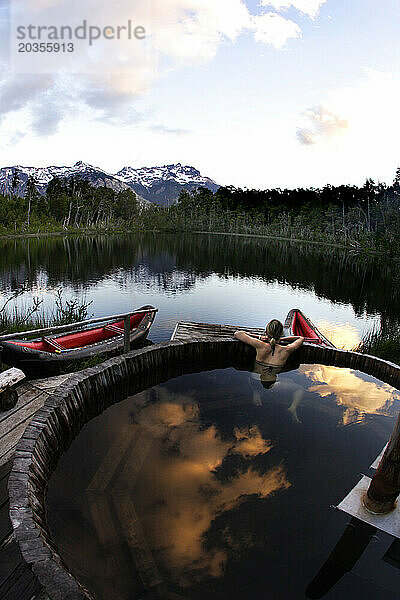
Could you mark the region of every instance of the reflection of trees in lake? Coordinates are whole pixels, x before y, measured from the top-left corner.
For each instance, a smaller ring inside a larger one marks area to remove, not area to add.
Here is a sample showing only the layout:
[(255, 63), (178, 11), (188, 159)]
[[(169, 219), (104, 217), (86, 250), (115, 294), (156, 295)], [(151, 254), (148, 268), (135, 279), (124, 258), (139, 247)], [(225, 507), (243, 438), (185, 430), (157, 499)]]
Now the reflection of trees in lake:
[(45, 278), (48, 288), (55, 288), (61, 285), (68, 285), (77, 293), (88, 290), (99, 281), (110, 278), (117, 282), (124, 289), (133, 284), (139, 284), (167, 291), (179, 292), (192, 288), (198, 276), (195, 272), (177, 268), (175, 257), (169, 253), (168, 249), (158, 246), (153, 248), (153, 236), (98, 236), (96, 237), (53, 237), (23, 240), (5, 241), (1, 242), (0, 269), (0, 281), (3, 289), (16, 290), (25, 282), (29, 288), (37, 287)]
[(113, 281), (117, 282), (121, 289), (129, 289), (133, 286), (144, 286), (147, 288), (174, 294), (187, 291), (193, 288), (198, 278), (196, 274), (176, 269), (172, 269), (168, 271), (154, 271), (150, 265), (139, 265), (138, 267), (125, 270), (121, 270), (117, 273), (111, 275)]
[(266, 281), (283, 283), (315, 293), (319, 296), (333, 301), (353, 305), (356, 314), (379, 313), (385, 318), (396, 319), (399, 312), (400, 294), (397, 286), (393, 286), (394, 268), (390, 265), (370, 256), (353, 254), (349, 251), (331, 247), (294, 244), (267, 239), (226, 236), (137, 234), (133, 235), (82, 237), (50, 237), (35, 239), (2, 241), (0, 251), (0, 280), (3, 288), (15, 289), (25, 282), (31, 286), (37, 283), (39, 274), (45, 272), (49, 286), (69, 285), (76, 291), (86, 290), (105, 278), (112, 278), (125, 288), (132, 283), (150, 286), (164, 291), (179, 292), (192, 288), (196, 280), (202, 280), (214, 272), (220, 277), (237, 276), (260, 277)]
[[(379, 263), (375, 257), (356, 255), (338, 248), (321, 246), (308, 246), (304, 244), (294, 244), (258, 238), (238, 238), (227, 236), (215, 236), (192, 238), (192, 256), (196, 258), (196, 267), (202, 272), (212, 267), (218, 274), (262, 277), (265, 281), (284, 283), (313, 292), (318, 296), (337, 302), (351, 304), (357, 314), (376, 312), (395, 316), (399, 313), (400, 296), (399, 291), (392, 285), (393, 273), (391, 265)], [(176, 240), (177, 250), (177, 261), (184, 260), (185, 251), (180, 240)]]

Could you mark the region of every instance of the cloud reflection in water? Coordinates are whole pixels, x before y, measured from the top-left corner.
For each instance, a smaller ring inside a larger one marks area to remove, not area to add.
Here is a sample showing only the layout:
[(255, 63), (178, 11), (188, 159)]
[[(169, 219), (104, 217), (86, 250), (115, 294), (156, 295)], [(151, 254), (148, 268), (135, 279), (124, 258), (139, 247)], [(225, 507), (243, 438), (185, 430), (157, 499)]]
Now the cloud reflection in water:
[(361, 341), (360, 334), (356, 327), (348, 322), (344, 323), (336, 323), (325, 320), (321, 320), (316, 323), (318, 328), (337, 348), (341, 349), (350, 350), (358, 345)]
[(308, 387), (308, 391), (318, 393), (322, 399), (332, 395), (337, 404), (346, 408), (342, 417), (342, 424), (347, 425), (365, 420), (366, 415), (374, 415), (378, 414), (392, 416), (394, 409), (395, 402), (400, 400), (400, 393), (389, 385), (382, 382), (363, 379), (354, 370), (322, 365), (313, 365), (311, 369), (309, 366), (303, 366), (299, 369), (314, 383)]
[[(155, 437), (145, 468), (134, 490), (134, 497), (151, 500), (146, 504), (140, 502), (141, 519), (150, 545), (158, 559), (182, 587), (209, 577), (220, 577), (228, 556), (222, 549), (205, 549), (204, 537), (216, 516), (237, 507), (252, 494), (264, 499), (276, 491), (287, 489), (290, 485), (282, 465), (277, 465), (261, 475), (252, 466), (249, 459), (272, 450), (272, 442), (264, 440), (257, 426), (234, 429), (234, 438), (227, 440), (222, 438), (215, 425), (205, 427), (201, 425), (198, 405), (190, 398), (159, 389), (158, 402), (154, 404), (146, 404), (146, 395), (142, 394), (142, 402), (134, 415), (135, 421)], [(221, 481), (217, 475), (217, 470), (226, 458), (235, 454), (242, 456), (246, 461), (246, 466), (227, 480)], [(151, 489), (151, 499), (145, 493)]]

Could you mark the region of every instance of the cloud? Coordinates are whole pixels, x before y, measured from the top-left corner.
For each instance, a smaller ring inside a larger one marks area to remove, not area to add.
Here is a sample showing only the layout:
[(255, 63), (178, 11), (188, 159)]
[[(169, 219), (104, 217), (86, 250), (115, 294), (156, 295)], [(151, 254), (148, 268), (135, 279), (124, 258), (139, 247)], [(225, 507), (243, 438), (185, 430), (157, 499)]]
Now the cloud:
[(296, 133), (299, 142), (304, 145), (313, 145), (322, 142), (329, 141), (333, 139), (344, 132), (349, 126), (348, 120), (335, 114), (323, 106), (317, 106), (307, 110), (304, 115), (310, 124), (310, 127), (299, 128)]
[(302, 371), (314, 384), (308, 388), (310, 392), (316, 392), (323, 398), (333, 395), (338, 405), (343, 406), (342, 424), (347, 425), (364, 421), (367, 415), (373, 415), (378, 414), (391, 416), (395, 414), (397, 404), (400, 398), (399, 392), (386, 383), (363, 380), (354, 370), (320, 365), (310, 370), (308, 367), (301, 367)]
[(18, 110), (22, 108), (37, 98), (39, 94), (51, 89), (54, 83), (54, 77), (47, 75), (36, 75), (25, 75), (27, 76), (18, 75), (10, 76), (0, 84), (0, 119), (10, 112)]
[(302, 33), (300, 28), (296, 23), (277, 14), (268, 12), (268, 13), (253, 18), (254, 30), (255, 28), (254, 36), (256, 41), (271, 45), (278, 49), (282, 48), (290, 38), (302, 38)]
[(115, 124), (121, 123), (125, 124), (136, 123), (143, 120), (145, 115), (136, 110), (132, 103), (132, 95), (126, 92), (120, 91), (113, 86), (113, 78), (105, 75), (104, 80), (109, 80), (109, 85), (105, 87), (101, 81), (91, 79), (92, 85), (84, 88), (76, 94), (76, 97), (83, 101), (89, 108), (97, 112), (95, 117), (93, 113), (93, 118)]
[(248, 458), (252, 456), (256, 456), (261, 454), (265, 454), (273, 448), (272, 444), (263, 438), (257, 426), (252, 426), (248, 428), (235, 428), (234, 433), (236, 440), (237, 440), (232, 451), (236, 454), (241, 454), (243, 457)]
[(150, 125), (149, 129), (154, 132), (163, 134), (168, 135), (183, 136), (189, 134), (190, 132), (189, 130), (181, 128), (170, 128), (164, 125), (160, 124)]
[(31, 126), (34, 133), (41, 136), (53, 135), (58, 129), (59, 124), (63, 118), (64, 112), (64, 107), (62, 104), (55, 102), (46, 102), (46, 110), (44, 113), (42, 109), (42, 104), (38, 104), (32, 111), (32, 121)]
[(261, 6), (270, 6), (279, 11), (286, 10), (292, 7), (300, 12), (309, 16), (313, 19), (315, 19), (319, 12), (321, 7), (328, 1), (326, 0), (261, 0)]
[(320, 320), (316, 323), (318, 328), (337, 348), (342, 349), (351, 350), (359, 344), (361, 340), (360, 333), (355, 326), (349, 323), (342, 323), (330, 322), (326, 320)]
[(155, 51), (175, 59), (180, 64), (198, 64), (213, 58), (221, 44), (227, 41), (234, 42), (241, 33), (251, 27), (251, 15), (243, 0), (192, 0), (155, 0), (156, 8), (153, 12), (154, 18), (151, 24)]
[[(322, 98), (316, 98), (316, 106), (302, 113), (303, 122), (293, 123), (298, 142), (302, 145), (315, 150), (313, 168), (324, 174), (324, 179), (320, 180), (322, 186), (328, 177), (333, 182), (341, 183), (346, 180), (359, 184), (368, 177), (391, 181), (398, 162), (397, 141), (400, 134), (400, 122), (398, 118), (398, 107), (400, 99), (400, 78), (398, 74), (379, 71), (365, 67), (359, 78), (354, 84), (333, 89)], [(334, 161), (335, 169), (328, 174), (327, 163)], [(322, 146), (326, 154), (322, 155)], [(340, 155), (336, 152), (340, 146)], [(309, 161), (309, 155), (305, 160)]]
[(10, 147), (17, 145), (26, 135), (26, 133), (20, 130), (15, 130), (10, 136), (7, 141), (6, 145)]
[[(26, 108), (32, 113), (32, 131), (39, 135), (49, 135), (56, 130), (60, 122), (76, 111), (90, 109), (93, 119), (102, 118), (105, 122), (127, 124), (141, 119), (133, 107), (137, 99), (147, 93), (158, 79), (183, 66), (194, 66), (204, 64), (213, 59), (222, 45), (235, 43), (242, 33), (251, 33), (256, 41), (280, 49), (290, 40), (301, 37), (301, 29), (297, 23), (265, 8), (271, 6), (284, 11), (289, 5), (286, 1), (267, 3), (263, 0), (263, 14), (252, 13), (244, 0), (134, 0), (117, 0), (112, 3), (100, 3), (96, 0), (85, 0), (83, 11), (81, 0), (14, 0), (12, 4), (13, 24), (27, 24), (33, 22), (43, 25), (58, 24), (78, 26), (86, 19), (91, 24), (101, 27), (106, 25), (123, 26), (130, 20), (133, 24), (145, 27), (147, 34), (145, 41), (124, 39), (114, 40), (99, 39), (91, 47), (85, 42), (77, 43), (73, 54), (59, 53), (57, 57), (45, 54), (24, 56), (22, 65), (29, 71), (38, 70), (37, 74), (19, 75), (3, 69), (0, 93), (0, 119), (7, 114)], [(314, 0), (292, 0), (291, 5), (313, 16), (321, 3)], [(0, 25), (0, 38), (8, 39), (8, 23), (4, 20)], [(181, 135), (183, 131), (159, 125), (159, 132)]]

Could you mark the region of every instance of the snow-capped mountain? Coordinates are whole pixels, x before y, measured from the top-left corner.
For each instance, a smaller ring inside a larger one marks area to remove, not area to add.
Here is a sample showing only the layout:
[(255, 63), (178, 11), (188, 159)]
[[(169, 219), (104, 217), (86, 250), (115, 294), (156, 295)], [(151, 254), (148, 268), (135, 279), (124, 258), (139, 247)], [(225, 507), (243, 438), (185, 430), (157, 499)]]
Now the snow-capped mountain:
[(28, 177), (34, 176), (39, 193), (44, 194), (48, 184), (53, 178), (68, 179), (75, 176), (88, 181), (96, 187), (104, 186), (109, 187), (116, 191), (121, 191), (130, 187), (137, 194), (139, 201), (150, 202), (162, 205), (170, 204), (177, 200), (182, 189), (191, 190), (201, 186), (216, 192), (219, 186), (209, 178), (201, 176), (200, 172), (194, 168), (179, 164), (160, 167), (139, 168), (125, 167), (116, 174), (110, 174), (101, 169), (79, 161), (72, 167), (60, 166), (51, 166), (43, 168), (25, 167), (19, 165), (0, 169), (0, 193), (11, 193), (13, 174), (17, 171), (20, 182), (16, 193), (23, 197)]
[(88, 181), (96, 187), (104, 186), (110, 187), (115, 191), (121, 191), (130, 187), (118, 178), (111, 174), (83, 162), (79, 161), (72, 167), (60, 166), (51, 166), (42, 168), (28, 167), (24, 167), (19, 165), (0, 169), (0, 190), (4, 193), (10, 193), (12, 189), (12, 180), (14, 172), (18, 173), (20, 183), (17, 191), (18, 195), (23, 196), (27, 180), (30, 176), (34, 177), (37, 189), (40, 194), (45, 194), (48, 183), (55, 177), (62, 179), (69, 179), (75, 176)]
[(219, 187), (214, 181), (201, 175), (199, 171), (193, 167), (188, 166), (184, 166), (179, 163), (174, 165), (168, 165), (160, 167), (155, 167), (135, 169), (131, 167), (125, 167), (120, 171), (116, 175), (119, 179), (127, 184), (139, 195), (148, 200), (157, 204), (166, 204), (174, 202), (179, 196), (182, 189), (191, 190), (201, 187), (205, 187), (215, 192)]

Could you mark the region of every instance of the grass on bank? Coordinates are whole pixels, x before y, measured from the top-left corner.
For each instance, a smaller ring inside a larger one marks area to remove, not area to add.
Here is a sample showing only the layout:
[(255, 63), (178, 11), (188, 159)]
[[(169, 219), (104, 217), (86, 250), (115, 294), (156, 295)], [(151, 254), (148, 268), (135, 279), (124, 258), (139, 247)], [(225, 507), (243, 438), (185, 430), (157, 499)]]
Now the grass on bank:
[(382, 326), (374, 329), (365, 335), (362, 341), (355, 349), (355, 351), (375, 356), (394, 363), (400, 366), (400, 330), (398, 324), (385, 324)]
[[(88, 319), (92, 316), (87, 313), (91, 302), (82, 302), (77, 299), (64, 300), (61, 289), (56, 291), (55, 308), (46, 311), (43, 306), (43, 300), (34, 297), (31, 304), (22, 308), (17, 305), (12, 306), (13, 302), (27, 290), (21, 289), (12, 294), (5, 300), (0, 308), (0, 335), (4, 335), (14, 333), (61, 326), (70, 324)], [(85, 360), (72, 363), (68, 367), (66, 372), (70, 372), (97, 365), (106, 359), (97, 355)], [(8, 369), (8, 366), (2, 365), (2, 370)]]
[(61, 326), (88, 319), (88, 308), (92, 302), (81, 302), (77, 299), (64, 300), (61, 289), (56, 291), (55, 308), (46, 311), (43, 306), (43, 301), (35, 296), (32, 300), (32, 304), (22, 308), (17, 305), (11, 306), (12, 303), (27, 290), (21, 289), (10, 295), (0, 308), (0, 335), (4, 335), (19, 332)]

